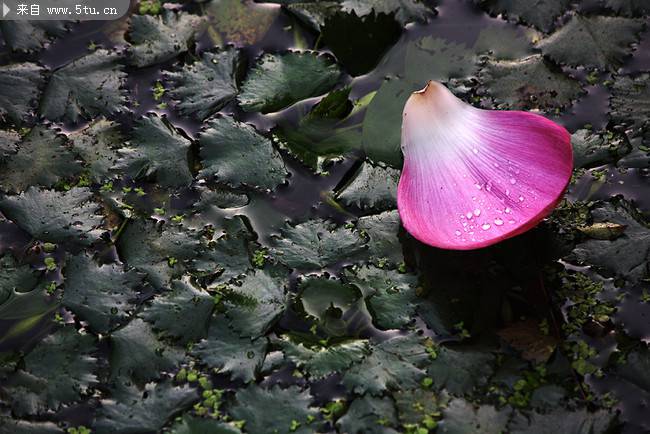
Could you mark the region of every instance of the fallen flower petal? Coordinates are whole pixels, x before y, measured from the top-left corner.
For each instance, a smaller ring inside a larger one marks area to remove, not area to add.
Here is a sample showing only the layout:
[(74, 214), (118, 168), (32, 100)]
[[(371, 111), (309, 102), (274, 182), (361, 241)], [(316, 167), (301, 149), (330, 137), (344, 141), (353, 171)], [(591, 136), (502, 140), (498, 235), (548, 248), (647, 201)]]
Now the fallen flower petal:
[(469, 250), (488, 246), (521, 233), (533, 227), (551, 212), (561, 197), (571, 177), (573, 162), (569, 133), (562, 127), (539, 115), (520, 111), (481, 110), (459, 100), (442, 84), (431, 80), (425, 88), (412, 94), (404, 107), (401, 139), (404, 163), (398, 189), (398, 207), (402, 223), (409, 233), (422, 242), (440, 248), (459, 250)]

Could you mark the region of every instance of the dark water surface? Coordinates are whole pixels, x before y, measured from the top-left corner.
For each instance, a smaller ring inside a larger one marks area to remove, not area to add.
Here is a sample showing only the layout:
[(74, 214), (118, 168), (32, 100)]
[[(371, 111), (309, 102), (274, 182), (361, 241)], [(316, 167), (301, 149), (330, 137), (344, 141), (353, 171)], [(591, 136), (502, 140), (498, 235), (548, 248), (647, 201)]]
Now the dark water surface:
[[(528, 233), (486, 249), (470, 252), (452, 252), (429, 248), (401, 232), (400, 237), (409, 268), (421, 270), (425, 284), (449, 285), (464, 290), (462, 308), (481, 312), (469, 332), (487, 335), (501, 326), (503, 305), (508, 305), (514, 318), (529, 315), (543, 317), (549, 311), (559, 316), (560, 307), (555, 304), (544, 283), (544, 268), (558, 265), (558, 260), (565, 252), (554, 251), (549, 229), (542, 225)], [(298, 222), (311, 217), (323, 217), (340, 223), (363, 214), (358, 210), (341, 210), (328, 200), (334, 190), (349, 178), (364, 154), (360, 151), (328, 167), (328, 175), (316, 175), (295, 159), (285, 158), (290, 174), (288, 183), (269, 195), (251, 195), (247, 206), (222, 215), (244, 214), (247, 218), (264, 245), (287, 220)], [(482, 29), (494, 26), (518, 28), (515, 24), (490, 16), (468, 0), (442, 0), (437, 7), (437, 15), (426, 24), (409, 24), (390, 53), (401, 52), (410, 41), (426, 36), (436, 36), (472, 47)], [(599, 200), (621, 195), (634, 202), (646, 216), (650, 216), (650, 179), (647, 167), (622, 169), (613, 164), (599, 168), (608, 172), (604, 180), (598, 180), (588, 171), (569, 188), (568, 197), (572, 200)], [(90, 43), (121, 49), (121, 45), (109, 36), (120, 25), (106, 22), (87, 22), (74, 25), (71, 32), (58, 39), (38, 55), (37, 61), (50, 68), (57, 68), (87, 52)], [(128, 84), (132, 99), (140, 104), (119, 120), (128, 127), (137, 116), (153, 111), (163, 114), (189, 138), (195, 138), (202, 124), (178, 116), (172, 108), (158, 109), (151, 90), (156, 81), (163, 79), (161, 72), (175, 62), (129, 71)], [(596, 131), (608, 125), (609, 93), (604, 84), (585, 86), (586, 95), (563, 114), (555, 119), (572, 133), (590, 123)], [(250, 64), (263, 52), (276, 52), (297, 47), (293, 31), (297, 20), (280, 10), (265, 36), (243, 50)], [(593, 379), (593, 387), (602, 392), (611, 390), (622, 391), (622, 421), (632, 422), (624, 432), (642, 432), (650, 418), (646, 403), (637, 401), (638, 392), (632, 386), (614, 379)], [(43, 252), (34, 251), (30, 237), (10, 222), (0, 221), (0, 254), (10, 251), (28, 263), (42, 267)], [(295, 123), (318, 99), (310, 99), (280, 112), (267, 115), (244, 113), (232, 104), (222, 110), (252, 124), (267, 134), (278, 122)], [(625, 324), (626, 332), (647, 342), (650, 336), (650, 304), (634, 303), (632, 299), (617, 312), (617, 323)], [(403, 73), (388, 61), (369, 74), (346, 79), (352, 88), (351, 97), (358, 98), (379, 88), (386, 75)], [(26, 333), (14, 338), (0, 340), (0, 352), (29, 349), (53, 328), (46, 315)], [(623, 63), (622, 72), (634, 74), (650, 70), (650, 30), (646, 30), (633, 54)], [(347, 395), (338, 376), (312, 383), (311, 390), (319, 405)], [(347, 318), (352, 335), (380, 341), (395, 333), (375, 329), (371, 323)], [(74, 425), (92, 421), (92, 404), (71, 407), (57, 417)], [(292, 375), (292, 367), (288, 366), (268, 377), (263, 384), (304, 384)], [(279, 329), (308, 332), (308, 325), (289, 311), (279, 323)], [(616, 332), (612, 329), (605, 332), (611, 337), (595, 339), (589, 343), (605, 354), (611, 346)], [(113, 246), (101, 246), (97, 248), (104, 262), (119, 261)], [(173, 199), (180, 203), (192, 203), (196, 193), (186, 192)], [(0, 321), (0, 337), (10, 332), (16, 321)], [(317, 36), (305, 30), (301, 36), (309, 48), (316, 43)], [(205, 35), (197, 41), (197, 50), (210, 48), (213, 42)], [(215, 376), (216, 385), (238, 387), (224, 377)], [(148, 195), (143, 206), (153, 209), (157, 206), (153, 195)], [(76, 131), (85, 125), (61, 125), (64, 132)], [(0, 53), (0, 64), (8, 61), (7, 50), (5, 46)], [(436, 336), (439, 341), (453, 341), (454, 337)], [(618, 291), (639, 291), (639, 288), (617, 288)], [(51, 275), (48, 280), (61, 281), (61, 275)], [(574, 70), (571, 74), (584, 75), (584, 71)], [(265, 8), (279, 8), (274, 5), (259, 5)], [(582, 7), (588, 10), (587, 2)]]

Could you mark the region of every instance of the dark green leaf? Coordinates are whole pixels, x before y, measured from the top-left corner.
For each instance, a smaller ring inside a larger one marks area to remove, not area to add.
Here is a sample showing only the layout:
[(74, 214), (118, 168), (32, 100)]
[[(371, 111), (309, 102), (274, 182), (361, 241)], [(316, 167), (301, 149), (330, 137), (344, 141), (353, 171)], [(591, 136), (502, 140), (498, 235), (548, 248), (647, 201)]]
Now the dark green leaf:
[[(55, 424), (52, 422), (35, 422), (20, 420), (10, 419), (6, 417), (0, 417), (0, 434), (64, 434), (65, 432)], [(2, 21), (6, 23), (10, 21)]]
[(6, 154), (4, 162), (0, 162), (0, 189), (4, 191), (21, 192), (33, 185), (51, 187), (59, 181), (75, 175), (81, 171), (81, 166), (75, 159), (63, 136), (44, 126), (39, 125), (31, 129), (16, 148), (15, 152)]
[(25, 293), (31, 291), (36, 285), (38, 281), (38, 275), (36, 271), (31, 269), (30, 265), (19, 265), (11, 255), (7, 254), (0, 257), (0, 306), (16, 293)]
[(650, 74), (644, 73), (633, 78), (629, 76), (623, 76), (619, 77), (614, 81), (610, 102), (611, 109), (610, 116), (615, 123), (620, 124), (630, 129), (629, 133), (631, 137), (642, 136), (644, 144), (650, 143), (650, 130), (648, 127), (650, 123)]
[(364, 358), (360, 363), (355, 364), (343, 374), (343, 384), (351, 391), (357, 394), (369, 393), (375, 395), (379, 395), (387, 389), (395, 390), (397, 389), (418, 387), (421, 379), (426, 374), (422, 369), (428, 358), (425, 347), (418, 336), (412, 335), (397, 336), (389, 339), (371, 348), (371, 353)]
[[(0, 67), (0, 119), (8, 121), (20, 126), (30, 115), (32, 111), (36, 106), (37, 98), (39, 94), (39, 88), (44, 84), (43, 68), (33, 63), (23, 63), (11, 64)], [(4, 20), (0, 26), (8, 22)]]
[(642, 20), (606, 16), (584, 17), (576, 14), (566, 25), (547, 38), (539, 42), (537, 46), (547, 56), (559, 63), (577, 66), (616, 69), (631, 50), (631, 44), (638, 41), (638, 36), (644, 26)]
[(189, 186), (194, 180), (189, 168), (188, 153), (191, 142), (186, 138), (164, 117), (160, 117), (155, 114), (150, 114), (138, 120), (128, 147), (123, 148), (119, 150), (122, 157), (117, 166), (118, 169), (123, 169), (129, 176), (136, 178), (154, 176), (163, 187), (176, 187)]
[(167, 9), (160, 16), (142, 15), (131, 15), (131, 26), (128, 36), (131, 43), (129, 54), (129, 62), (137, 67), (143, 67), (167, 61), (188, 50), (194, 39), (202, 27), (204, 22), (202, 17), (181, 12), (177, 13)]
[[(250, 434), (281, 434), (291, 432), (306, 434), (314, 431), (307, 425), (309, 416), (316, 416), (316, 411), (309, 407), (312, 398), (308, 391), (302, 391), (296, 386), (291, 386), (285, 390), (277, 386), (270, 389), (266, 389), (253, 384), (244, 389), (240, 389), (235, 396), (235, 404), (230, 412), (235, 419), (245, 421), (245, 431)], [(296, 429), (292, 429), (294, 421), (300, 424)]]
[(232, 379), (243, 381), (247, 383), (254, 380), (264, 361), (267, 345), (267, 339), (263, 337), (252, 339), (245, 337), (240, 337), (238, 333), (230, 328), (228, 320), (222, 316), (217, 316), (211, 320), (208, 337), (194, 346), (191, 352), (210, 368), (217, 369), (221, 372), (229, 373)]
[(127, 395), (118, 400), (110, 399), (101, 400), (102, 405), (95, 423), (93, 432), (100, 434), (148, 434), (154, 432), (159, 432), (168, 421), (188, 407), (199, 398), (195, 390), (186, 385), (181, 387), (173, 385), (171, 381), (147, 384), (143, 391), (134, 386), (128, 389)]
[(398, 234), (401, 226), (398, 211), (387, 211), (380, 214), (370, 216), (362, 217), (358, 220), (357, 227), (362, 233), (370, 238), (368, 245), (368, 250), (371, 261), (382, 264), (386, 261), (390, 264), (397, 265), (404, 262), (402, 251), (402, 246), (398, 238)]
[(173, 425), (170, 432), (172, 434), (242, 434), (240, 429), (221, 421), (217, 421), (211, 418), (204, 418), (187, 415), (184, 415), (182, 419)]
[[(444, 418), (440, 423), (439, 432), (447, 434), (461, 434), (474, 433), (497, 434), (507, 432), (506, 428), (512, 411), (507, 407), (498, 411), (494, 406), (486, 405), (474, 405), (462, 399), (453, 399), (442, 412)], [(573, 431), (561, 431), (569, 433)]]
[(250, 72), (242, 86), (242, 91), (239, 96), (239, 101), (244, 111), (260, 111), (264, 113), (277, 111), (304, 99), (320, 95), (330, 90), (337, 82), (341, 72), (338, 67), (330, 57), (310, 52), (289, 52), (281, 55), (266, 54), (261, 58)]
[(377, 166), (365, 161), (354, 176), (337, 194), (337, 198), (347, 205), (354, 205), (364, 210), (370, 208), (379, 211), (390, 209), (395, 209), (397, 204), (397, 187), (399, 180), (400, 172), (389, 167)]
[(368, 266), (355, 270), (354, 274), (346, 272), (347, 280), (358, 287), (366, 298), (366, 302), (373, 317), (373, 322), (379, 327), (383, 329), (401, 328), (411, 322), (415, 315), (417, 297), (415, 291), (417, 283), (417, 276), (399, 273), (396, 271)]
[(200, 119), (204, 119), (218, 111), (226, 104), (235, 97), (238, 91), (236, 80), (238, 70), (240, 66), (239, 53), (237, 49), (230, 47), (223, 50), (212, 52), (204, 52), (199, 60), (191, 64), (187, 64), (179, 72), (167, 72), (167, 78), (175, 85), (168, 93), (176, 101), (175, 108), (184, 116), (195, 116)]
[(543, 31), (547, 31), (551, 29), (557, 17), (564, 13), (568, 8), (570, 4), (570, 0), (473, 0), (479, 5), (489, 10), (492, 15), (504, 14), (510, 20), (519, 20), (537, 27)]
[(303, 368), (309, 374), (312, 379), (319, 379), (338, 372), (345, 372), (353, 363), (360, 362), (365, 355), (369, 353), (368, 341), (364, 340), (359, 340), (345, 341), (341, 343), (330, 345), (326, 347), (308, 347), (303, 344), (298, 342), (294, 342), (290, 339), (286, 337), (274, 342), (282, 348), (285, 358)]
[(287, 306), (287, 297), (285, 293), (286, 275), (282, 270), (276, 271), (266, 270), (256, 270), (245, 278), (240, 286), (230, 285), (227, 306), (227, 314), (234, 329), (239, 332), (240, 336), (255, 338), (263, 335), (268, 331), (284, 312)]
[(279, 154), (273, 147), (271, 141), (262, 136), (250, 125), (236, 121), (232, 118), (219, 116), (209, 120), (206, 127), (199, 136), (200, 153), (204, 167), (200, 172), (200, 177), (214, 177), (218, 180), (233, 187), (248, 187), (266, 190), (273, 190), (280, 184), (284, 182), (287, 172), (282, 159)]
[(143, 320), (136, 318), (122, 328), (112, 333), (110, 338), (111, 346), (111, 355), (110, 359), (111, 369), (111, 377), (126, 384), (132, 379), (139, 383), (143, 383), (160, 377), (160, 371), (171, 371), (182, 359), (184, 354), (181, 350), (168, 346), (159, 340), (152, 330), (151, 326)]
[(73, 312), (80, 319), (87, 322), (91, 330), (98, 333), (106, 333), (118, 323), (127, 318), (132, 307), (129, 300), (137, 297), (136, 287), (142, 279), (134, 270), (124, 271), (123, 267), (113, 264), (99, 265), (88, 255), (82, 253), (69, 259), (66, 264), (65, 271), (65, 284), (62, 304)]
[(157, 295), (151, 304), (142, 311), (141, 317), (152, 324), (155, 329), (161, 331), (161, 336), (174, 338), (183, 343), (195, 341), (205, 336), (208, 322), (214, 306), (214, 300), (207, 292), (200, 289), (191, 284), (187, 278), (183, 280), (175, 280), (171, 282), (171, 290)]
[(438, 389), (445, 389), (455, 395), (462, 395), (470, 393), (476, 387), (485, 385), (493, 372), (494, 355), (484, 349), (478, 350), (460, 347), (456, 349), (445, 346), (437, 346), (435, 349), (436, 358), (430, 361), (427, 367), (427, 373), (433, 380), (433, 385)]
[(648, 225), (630, 203), (622, 200), (605, 204), (593, 210), (592, 215), (594, 222), (607, 222), (626, 226), (623, 235), (613, 240), (590, 239), (578, 245), (573, 252), (578, 261), (587, 263), (598, 267), (634, 283), (640, 282), (649, 273), (650, 249), (650, 230)]
[(179, 278), (186, 269), (186, 262), (196, 256), (200, 247), (200, 242), (195, 234), (184, 230), (179, 226), (167, 226), (160, 228), (152, 220), (137, 220), (128, 223), (118, 242), (118, 248), (121, 256), (129, 266), (135, 267), (139, 270), (147, 273), (150, 282), (157, 287), (162, 287), (166, 285), (174, 278)]
[(99, 205), (92, 201), (92, 193), (86, 188), (74, 188), (65, 192), (58, 192), (30, 187), (27, 191), (16, 196), (7, 196), (0, 198), (0, 211), (35, 238), (40, 240), (54, 243), (65, 242), (71, 242), (83, 245), (89, 245), (98, 239), (103, 231), (98, 228), (104, 218), (96, 213), (99, 209)]
[(359, 16), (365, 16), (370, 14), (374, 11), (375, 14), (384, 14), (389, 15), (394, 14), (395, 18), (403, 25), (412, 22), (425, 22), (428, 17), (432, 15), (432, 11), (421, 0), (344, 0), (341, 4), (343, 11), (356, 13)]
[(107, 179), (116, 175), (109, 170), (117, 163), (119, 156), (117, 148), (122, 147), (124, 143), (124, 139), (120, 131), (119, 124), (99, 118), (82, 130), (73, 133), (69, 135), (72, 145), (73, 150), (82, 158), (89, 172), (91, 179), (98, 183), (102, 183)]
[(39, 112), (44, 117), (51, 120), (62, 120), (76, 122), (81, 118), (89, 119), (99, 115), (109, 116), (126, 110), (125, 74), (118, 54), (103, 49), (99, 49), (67, 64), (54, 71), (44, 92)]
[(571, 143), (573, 148), (574, 168), (588, 168), (602, 165), (608, 163), (615, 162), (632, 150), (632, 148), (628, 140), (623, 136), (609, 132), (599, 133), (595, 133), (586, 129), (582, 129), (575, 132), (571, 137)]
[(66, 22), (55, 20), (31, 21), (19, 20), (2, 20), (0, 23), (0, 30), (5, 42), (12, 50), (21, 51), (36, 51), (41, 49), (52, 37), (61, 36), (66, 33)]
[(97, 366), (97, 359), (92, 355), (96, 350), (94, 343), (95, 339), (91, 335), (81, 334), (72, 326), (67, 326), (44, 338), (24, 359), (24, 370), (19, 370), (10, 377), (7, 387), (12, 407), (17, 415), (44, 413), (49, 409), (57, 411), (62, 404), (68, 404), (80, 399), (97, 380), (95, 373)]
[(650, 5), (647, 1), (643, 0), (605, 0), (606, 5), (610, 8), (616, 12), (626, 16), (637, 17), (641, 17), (650, 13)]
[(336, 424), (341, 430), (347, 434), (397, 434), (398, 421), (394, 403), (390, 397), (385, 397), (381, 398), (369, 396), (365, 396), (356, 399), (352, 402), (346, 414), (339, 419)]
[(323, 321), (330, 310), (335, 309), (345, 314), (361, 297), (360, 292), (353, 286), (343, 284), (341, 281), (324, 277), (306, 277), (300, 284), (300, 299), (306, 313)]
[(492, 96), (499, 107), (528, 110), (532, 109), (551, 110), (565, 107), (582, 94), (581, 86), (577, 81), (565, 75), (546, 60), (540, 55), (535, 55), (513, 61), (488, 61), (480, 76), (481, 80), (485, 86), (488, 94)]
[(557, 409), (552, 412), (545, 414), (534, 412), (527, 417), (519, 413), (515, 415), (509, 426), (509, 432), (513, 434), (535, 433), (536, 434), (556, 434), (560, 432), (564, 433), (579, 434), (604, 434), (615, 418), (615, 413), (605, 410), (601, 410), (592, 413), (584, 409), (573, 411), (562, 409)]
[(366, 250), (365, 241), (356, 231), (343, 227), (336, 227), (335, 225), (319, 219), (320, 220), (312, 220), (292, 226), (288, 225), (282, 231), (282, 236), (273, 238), (273, 254), (281, 262), (290, 267), (303, 270), (321, 269), (334, 264), (342, 260), (350, 261), (357, 257)]

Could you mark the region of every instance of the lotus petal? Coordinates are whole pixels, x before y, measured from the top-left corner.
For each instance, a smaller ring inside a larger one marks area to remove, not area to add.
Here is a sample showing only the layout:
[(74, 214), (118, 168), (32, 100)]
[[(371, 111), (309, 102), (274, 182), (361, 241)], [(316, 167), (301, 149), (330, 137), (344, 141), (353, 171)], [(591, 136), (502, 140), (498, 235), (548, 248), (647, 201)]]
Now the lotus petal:
[(404, 106), (401, 143), (405, 161), (398, 188), (398, 209), (403, 225), (410, 234), (423, 243), (446, 249), (467, 250), (485, 247), (519, 234), (533, 227), (551, 212), (561, 197), (571, 177), (573, 162), (569, 133), (562, 127), (539, 115), (520, 111), (481, 110), (459, 100), (442, 84), (431, 80), (425, 88), (412, 94)]

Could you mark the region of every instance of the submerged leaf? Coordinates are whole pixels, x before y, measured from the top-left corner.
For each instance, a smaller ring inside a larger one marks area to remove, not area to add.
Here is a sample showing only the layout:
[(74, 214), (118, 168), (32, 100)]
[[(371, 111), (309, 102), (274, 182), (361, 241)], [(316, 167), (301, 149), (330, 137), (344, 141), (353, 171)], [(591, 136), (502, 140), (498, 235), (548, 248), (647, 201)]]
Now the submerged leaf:
[(353, 363), (360, 362), (369, 352), (368, 340), (359, 340), (345, 341), (341, 343), (330, 345), (326, 347), (309, 347), (301, 343), (295, 343), (290, 339), (285, 337), (278, 341), (273, 342), (282, 348), (285, 358), (290, 361), (301, 367), (309, 374), (312, 379), (319, 379), (335, 373), (346, 371)]
[(356, 398), (351, 404), (346, 414), (339, 419), (336, 424), (342, 431), (348, 434), (397, 434), (398, 421), (394, 403), (391, 398), (387, 396), (382, 398), (367, 395), (362, 397)]
[(557, 17), (564, 13), (568, 8), (571, 2), (570, 0), (474, 0), (474, 2), (487, 9), (494, 15), (501, 14), (512, 20), (518, 19), (526, 23), (534, 25), (542, 30), (547, 31), (551, 29)]
[(399, 171), (391, 168), (372, 164), (366, 160), (362, 165), (352, 179), (338, 191), (337, 198), (347, 205), (354, 205), (363, 210), (370, 208), (379, 211), (391, 209), (395, 209), (397, 205), (397, 187), (399, 179)]
[(447, 434), (486, 433), (487, 434), (500, 434), (507, 431), (506, 428), (512, 411), (507, 407), (498, 411), (494, 406), (486, 405), (476, 406), (465, 400), (456, 398), (449, 402), (442, 413), (443, 419), (440, 423), (439, 432)]
[(53, 20), (48, 20), (35, 21), (21, 20), (4, 20), (0, 21), (0, 30), (5, 42), (12, 50), (21, 51), (37, 51), (43, 48), (45, 44), (55, 37), (64, 35), (67, 31), (66, 25), (67, 21)]
[(119, 156), (117, 149), (123, 145), (124, 139), (120, 131), (120, 127), (117, 123), (100, 118), (96, 120), (83, 129), (69, 135), (72, 145), (73, 150), (81, 156), (89, 172), (90, 177), (96, 182), (100, 183), (116, 175), (109, 170), (117, 163)]

